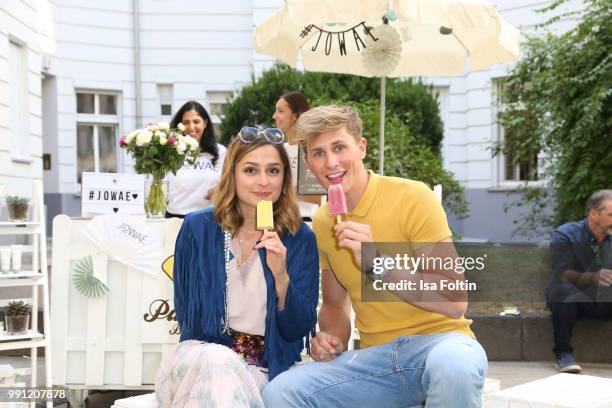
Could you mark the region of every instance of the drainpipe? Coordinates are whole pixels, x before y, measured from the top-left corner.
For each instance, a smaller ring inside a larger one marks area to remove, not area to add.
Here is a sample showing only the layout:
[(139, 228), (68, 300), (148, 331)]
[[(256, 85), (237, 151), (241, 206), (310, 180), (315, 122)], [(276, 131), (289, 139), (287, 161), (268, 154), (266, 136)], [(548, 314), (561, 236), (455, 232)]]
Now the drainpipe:
[(142, 113), (141, 90), (141, 71), (140, 58), (139, 13), (139, 0), (133, 0), (133, 31), (134, 67), (135, 89), (135, 128), (140, 128), (142, 125)]

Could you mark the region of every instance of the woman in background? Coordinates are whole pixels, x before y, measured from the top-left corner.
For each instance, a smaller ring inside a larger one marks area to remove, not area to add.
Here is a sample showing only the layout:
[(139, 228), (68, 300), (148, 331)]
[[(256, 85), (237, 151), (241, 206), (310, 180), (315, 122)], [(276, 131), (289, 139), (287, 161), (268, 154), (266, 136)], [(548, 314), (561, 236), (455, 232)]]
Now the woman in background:
[(173, 117), (170, 127), (175, 128), (181, 123), (185, 128), (184, 133), (198, 140), (201, 152), (197, 162), (193, 165), (186, 164), (175, 174), (168, 174), (169, 185), (168, 202), (166, 214), (166, 218), (175, 217), (182, 218), (190, 212), (202, 209), (211, 205), (209, 192), (219, 181), (226, 149), (223, 145), (217, 143), (214, 133), (214, 129), (209, 114), (201, 104), (195, 101), (189, 101), (182, 106)]
[[(291, 91), (280, 96), (276, 104), (274, 113), (272, 117), (275, 122), (277, 128), (283, 131), (287, 138), (287, 142), (285, 146), (290, 162), (292, 174), (292, 184), (297, 191), (299, 153), (300, 145), (295, 132), (295, 124), (300, 115), (310, 109), (307, 98), (303, 93), (296, 91)], [(297, 197), (300, 210), (302, 217), (308, 219), (312, 219), (320, 203), (320, 195), (298, 195)]]

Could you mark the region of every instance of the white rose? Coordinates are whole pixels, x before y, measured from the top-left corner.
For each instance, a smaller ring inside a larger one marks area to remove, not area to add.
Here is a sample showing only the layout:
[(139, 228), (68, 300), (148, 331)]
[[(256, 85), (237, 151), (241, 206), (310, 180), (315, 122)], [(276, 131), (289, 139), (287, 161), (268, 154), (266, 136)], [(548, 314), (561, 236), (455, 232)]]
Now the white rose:
[(157, 125), (158, 129), (163, 130), (169, 130), (170, 128), (169, 124), (166, 122), (159, 122)]
[(148, 130), (152, 132), (157, 130), (158, 128), (159, 127), (155, 124), (149, 124), (145, 126), (146, 130)]
[(159, 139), (159, 144), (162, 145), (162, 146), (167, 144), (167, 138), (163, 136), (162, 135)]
[(177, 129), (182, 132), (185, 130), (185, 126), (181, 123), (180, 123), (177, 125)]
[(139, 130), (135, 130), (127, 135), (125, 141), (129, 144), (136, 136), (139, 132)]
[(142, 130), (136, 137), (136, 143), (138, 146), (142, 146), (148, 144), (151, 140), (153, 135), (151, 131), (146, 130)]
[(195, 148), (199, 147), (199, 143), (195, 138), (189, 137), (188, 140), (189, 144), (190, 144), (192, 149), (197, 149)]
[(187, 146), (184, 142), (180, 142), (176, 144), (176, 149), (179, 154), (184, 154), (187, 148)]

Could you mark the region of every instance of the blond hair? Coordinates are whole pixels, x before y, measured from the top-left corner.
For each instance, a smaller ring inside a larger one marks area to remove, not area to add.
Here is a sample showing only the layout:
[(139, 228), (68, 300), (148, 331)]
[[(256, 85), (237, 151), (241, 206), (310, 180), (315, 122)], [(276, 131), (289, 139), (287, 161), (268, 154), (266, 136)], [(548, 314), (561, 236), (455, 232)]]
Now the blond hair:
[(248, 153), (264, 145), (271, 145), (278, 151), (284, 169), (283, 180), (281, 193), (277, 201), (273, 203), (273, 207), (275, 231), (281, 236), (288, 232), (293, 234), (297, 233), (300, 223), (300, 213), (295, 200), (292, 184), (291, 168), (287, 154), (282, 144), (272, 144), (264, 138), (258, 138), (252, 143), (244, 143), (237, 137), (228, 147), (219, 183), (214, 190), (212, 200), (214, 207), (214, 219), (225, 230), (229, 232), (234, 236), (244, 223), (244, 217), (240, 210), (235, 185), (235, 176), (234, 172), (236, 164)]
[(356, 110), (348, 106), (330, 105), (324, 105), (313, 108), (308, 111), (303, 113), (298, 119), (295, 126), (295, 131), (297, 136), (302, 142), (303, 149), (306, 149), (308, 143), (323, 133), (337, 130), (344, 127), (350, 135), (354, 137), (356, 142), (362, 138), (363, 128), (362, 122)]

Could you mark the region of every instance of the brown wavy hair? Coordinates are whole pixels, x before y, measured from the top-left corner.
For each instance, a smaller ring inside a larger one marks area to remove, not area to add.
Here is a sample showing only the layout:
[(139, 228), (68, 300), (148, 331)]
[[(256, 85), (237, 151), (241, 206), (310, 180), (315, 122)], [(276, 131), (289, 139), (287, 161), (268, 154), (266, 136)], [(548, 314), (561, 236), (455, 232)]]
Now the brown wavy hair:
[(236, 137), (228, 146), (219, 183), (214, 190), (212, 200), (214, 207), (214, 219), (224, 230), (229, 231), (234, 237), (244, 222), (244, 218), (240, 211), (235, 185), (235, 166), (248, 153), (264, 145), (272, 145), (278, 152), (284, 169), (282, 189), (278, 200), (273, 203), (274, 225), (275, 231), (281, 236), (286, 233), (296, 234), (300, 224), (300, 214), (295, 195), (293, 191), (291, 171), (288, 156), (282, 144), (274, 144), (269, 142), (264, 138), (258, 138), (252, 143), (245, 143)]

